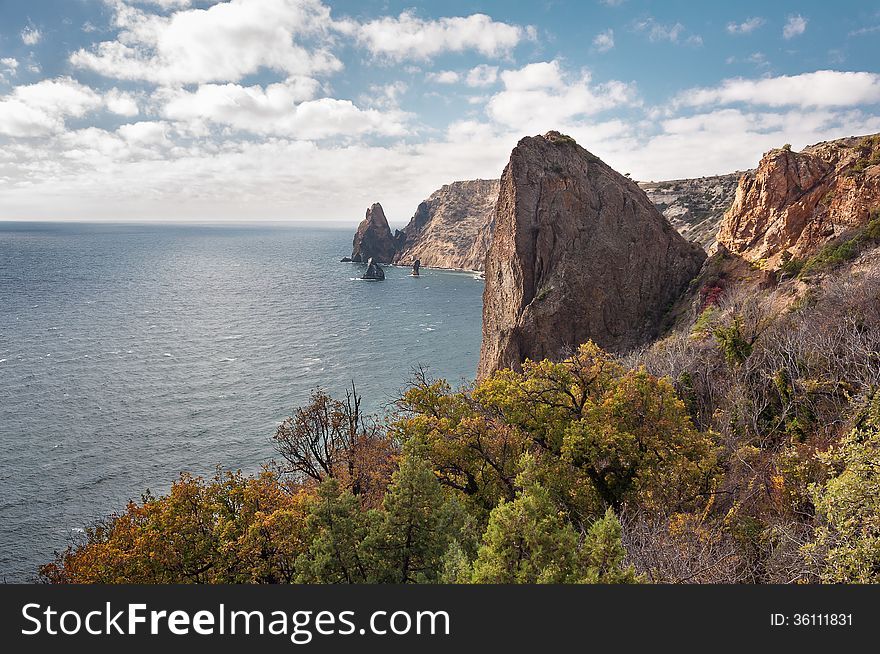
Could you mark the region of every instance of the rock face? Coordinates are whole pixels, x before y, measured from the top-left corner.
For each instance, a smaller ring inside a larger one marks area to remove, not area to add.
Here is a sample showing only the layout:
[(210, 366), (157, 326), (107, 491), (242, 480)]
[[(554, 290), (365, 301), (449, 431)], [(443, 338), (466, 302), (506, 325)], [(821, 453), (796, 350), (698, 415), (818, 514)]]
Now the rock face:
[(385, 276), (384, 271), (372, 257), (367, 260), (367, 268), (362, 278), (365, 280), (384, 280)]
[(483, 316), (483, 338), (478, 376), (482, 378), (502, 367), (519, 368), (524, 359), (560, 358), (567, 347), (574, 347), (590, 339), (606, 349), (622, 351), (639, 346), (658, 334), (665, 313), (698, 272), (706, 254), (697, 244), (688, 243), (673, 229), (634, 181), (625, 178), (566, 136), (551, 131), (546, 135), (522, 139), (513, 151), (502, 176), (495, 217), (494, 237), (487, 258)]
[(389, 264), (393, 262), (397, 249), (397, 242), (392, 234), (382, 207), (379, 203), (375, 203), (367, 210), (365, 218), (360, 224), (354, 237), (351, 260), (357, 262), (365, 262), (369, 259), (375, 259), (377, 263), (384, 263)]
[(739, 182), (734, 203), (724, 216), (718, 235), (718, 243), (733, 253), (753, 262), (763, 260), (770, 266), (775, 266), (787, 250), (792, 256), (801, 257), (812, 255), (831, 239), (868, 222), (870, 211), (880, 206), (880, 134), (866, 137), (854, 137), (816, 144), (796, 153), (787, 148), (772, 150), (764, 155), (756, 171), (742, 176)]
[(656, 182), (638, 182), (641, 188), (669, 222), (686, 240), (695, 241), (708, 250), (714, 245), (721, 221), (725, 212), (733, 205), (740, 176), (754, 171), (741, 171), (724, 175)]
[(499, 180), (473, 180), (455, 182), (444, 186), (420, 204), (409, 223), (403, 230), (402, 243), (394, 262), (401, 265), (411, 265), (417, 258), (426, 267), (473, 270), (483, 270), (485, 257), (491, 237), (491, 223), (499, 187)]

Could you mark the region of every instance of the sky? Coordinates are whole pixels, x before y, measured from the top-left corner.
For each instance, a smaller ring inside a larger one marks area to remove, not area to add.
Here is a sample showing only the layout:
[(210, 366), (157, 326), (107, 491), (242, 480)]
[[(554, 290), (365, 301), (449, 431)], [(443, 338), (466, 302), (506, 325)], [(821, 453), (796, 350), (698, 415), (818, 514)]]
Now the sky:
[(381, 202), (392, 224), (405, 224), (420, 201), (442, 185), (459, 179), (498, 178), (518, 139), (555, 129), (567, 133), (614, 168), (639, 180), (662, 180), (725, 173), (755, 167), (763, 152), (789, 142), (796, 149), (824, 140), (880, 131), (880, 2), (849, 0), (826, 2), (591, 0), (398, 2), (390, 0), (0, 0), (0, 220), (207, 221), (327, 220), (357, 223), (372, 202)]

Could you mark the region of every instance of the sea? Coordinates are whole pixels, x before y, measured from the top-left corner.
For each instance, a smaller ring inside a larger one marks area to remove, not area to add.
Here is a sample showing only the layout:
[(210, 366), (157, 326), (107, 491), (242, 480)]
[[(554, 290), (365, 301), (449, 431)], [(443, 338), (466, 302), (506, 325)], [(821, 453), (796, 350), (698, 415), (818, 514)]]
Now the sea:
[(211, 476), (217, 468), (254, 473), (274, 456), (271, 439), (277, 425), (319, 387), (339, 395), (354, 381), (370, 412), (382, 412), (396, 399), (417, 366), (456, 385), (472, 381), (479, 358), (483, 282), (472, 273), (423, 269), (418, 278), (404, 268), (387, 267), (385, 282), (360, 280), (365, 266), (338, 261), (351, 250), (352, 227), (328, 227), (314, 224), (234, 226), (31, 223), (0, 223), (0, 582), (34, 581), (38, 569), (98, 519), (123, 509), (130, 499), (139, 500), (144, 492), (165, 493), (181, 471)]

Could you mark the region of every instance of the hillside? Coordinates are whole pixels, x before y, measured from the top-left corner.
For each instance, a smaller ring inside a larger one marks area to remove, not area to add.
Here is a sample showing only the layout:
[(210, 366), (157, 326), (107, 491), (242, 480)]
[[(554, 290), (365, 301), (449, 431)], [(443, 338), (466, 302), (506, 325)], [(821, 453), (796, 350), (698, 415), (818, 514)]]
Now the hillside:
[(688, 240), (697, 241), (704, 249), (709, 250), (714, 244), (722, 217), (733, 203), (739, 179), (744, 173), (737, 172), (724, 175), (654, 182), (639, 182), (639, 186), (644, 190), (649, 198), (677, 231)]

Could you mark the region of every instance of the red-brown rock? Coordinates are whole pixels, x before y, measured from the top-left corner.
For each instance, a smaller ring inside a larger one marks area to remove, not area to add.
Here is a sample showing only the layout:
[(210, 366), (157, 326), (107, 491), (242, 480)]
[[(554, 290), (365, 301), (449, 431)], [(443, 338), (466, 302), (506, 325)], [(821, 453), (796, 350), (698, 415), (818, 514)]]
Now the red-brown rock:
[(483, 319), (483, 338), (478, 376), (483, 377), (503, 367), (519, 368), (524, 359), (561, 358), (569, 349), (591, 339), (608, 350), (624, 351), (647, 342), (659, 333), (665, 314), (699, 270), (706, 255), (700, 246), (685, 241), (668, 223), (635, 182), (618, 173), (564, 135), (554, 132), (524, 139), (518, 143), (503, 174), (495, 215), (494, 236), (486, 261)]

